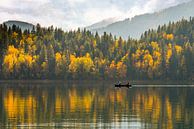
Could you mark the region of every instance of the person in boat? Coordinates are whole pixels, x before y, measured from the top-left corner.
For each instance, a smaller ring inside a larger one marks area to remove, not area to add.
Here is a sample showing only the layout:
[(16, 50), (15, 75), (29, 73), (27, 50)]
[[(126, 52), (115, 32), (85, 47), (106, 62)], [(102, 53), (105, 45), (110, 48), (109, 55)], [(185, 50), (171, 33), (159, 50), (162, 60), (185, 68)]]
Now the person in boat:
[(118, 81), (118, 85), (121, 85), (121, 83), (122, 82)]

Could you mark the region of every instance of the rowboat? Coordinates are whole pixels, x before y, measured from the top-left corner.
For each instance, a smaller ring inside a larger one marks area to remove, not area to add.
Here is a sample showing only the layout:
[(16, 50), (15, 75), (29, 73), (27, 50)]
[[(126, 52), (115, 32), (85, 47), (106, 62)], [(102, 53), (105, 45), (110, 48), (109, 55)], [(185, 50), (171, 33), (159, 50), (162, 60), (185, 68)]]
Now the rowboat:
[(124, 84), (118, 83), (120, 84), (115, 84), (115, 87), (122, 88), (120, 87), (124, 87), (131, 88), (132, 86), (132, 84), (126, 83), (128, 84)]

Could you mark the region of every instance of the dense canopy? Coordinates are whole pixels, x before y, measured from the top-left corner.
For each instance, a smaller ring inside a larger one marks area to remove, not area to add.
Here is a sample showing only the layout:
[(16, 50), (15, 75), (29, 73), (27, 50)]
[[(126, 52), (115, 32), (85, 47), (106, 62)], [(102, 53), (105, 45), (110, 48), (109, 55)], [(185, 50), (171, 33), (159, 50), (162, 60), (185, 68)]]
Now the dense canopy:
[(194, 18), (190, 18), (189, 20), (182, 20), (176, 23), (170, 23), (167, 25), (159, 26), (157, 30), (149, 30), (142, 34), (141, 38), (138, 41), (130, 38), (126, 41), (120, 37), (118, 38), (106, 33), (101, 36), (97, 33), (93, 34), (89, 31), (79, 29), (75, 31), (64, 32), (62, 29), (50, 27), (46, 28), (42, 28), (39, 24), (31, 31), (27, 30), (23, 31), (18, 27), (14, 25), (10, 28), (4, 24), (0, 25), (0, 72), (1, 70), (0, 78), (3, 79), (114, 79), (118, 78), (127, 79), (151, 79), (190, 80), (194, 79)]

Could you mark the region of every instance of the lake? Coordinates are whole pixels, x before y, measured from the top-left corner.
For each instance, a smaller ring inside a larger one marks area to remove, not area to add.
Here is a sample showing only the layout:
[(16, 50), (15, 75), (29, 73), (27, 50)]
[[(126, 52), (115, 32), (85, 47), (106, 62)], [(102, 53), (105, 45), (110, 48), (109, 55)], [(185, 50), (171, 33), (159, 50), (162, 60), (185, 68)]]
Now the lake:
[(114, 82), (98, 82), (92, 81), (88, 82), (86, 81), (82, 82), (48, 81), (5, 81), (0, 83), (0, 124), (1, 128), (37, 128), (41, 129), (52, 128), (113, 128), (145, 129), (190, 129), (194, 127), (194, 87), (191, 85), (182, 87), (182, 85), (166, 85), (165, 87), (157, 85), (136, 85), (132, 88), (114, 88)]

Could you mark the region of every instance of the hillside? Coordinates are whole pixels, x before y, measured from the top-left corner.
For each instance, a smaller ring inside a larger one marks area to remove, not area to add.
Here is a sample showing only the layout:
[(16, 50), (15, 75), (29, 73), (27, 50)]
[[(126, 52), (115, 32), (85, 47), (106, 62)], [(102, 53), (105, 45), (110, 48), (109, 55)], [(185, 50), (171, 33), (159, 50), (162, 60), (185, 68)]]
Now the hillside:
[(178, 22), (158, 27), (158, 30), (148, 30), (142, 35), (140, 40), (129, 39), (128, 41), (121, 38), (115, 38), (111, 35), (104, 33), (101, 37), (97, 34), (93, 35), (90, 31), (81, 30), (65, 32), (61, 29), (43, 28), (36, 26), (37, 29), (32, 33), (28, 31), (24, 33), (18, 28), (13, 28), (9, 29), (4, 25), (0, 25), (0, 72), (1, 70), (0, 79), (125, 79), (146, 80), (144, 79), (159, 80), (194, 80), (194, 27), (194, 18), (190, 18), (189, 20), (182, 20)]
[(116, 18), (107, 18), (109, 19), (105, 19), (101, 21), (91, 25), (85, 28), (91, 30), (92, 30), (105, 27), (109, 25), (118, 21), (118, 19)]
[(156, 29), (157, 27), (157, 26), (169, 23), (169, 21), (177, 21), (183, 18), (188, 19), (189, 19), (190, 16), (194, 16), (194, 0), (191, 1), (187, 3), (185, 3), (172, 7), (166, 9), (159, 12), (157, 12), (149, 14), (145, 14), (136, 16), (131, 19), (125, 19), (124, 21), (120, 21), (115, 23), (113, 23), (105, 27), (100, 28), (96, 29), (88, 29), (92, 31), (92, 32), (96, 32), (96, 30), (99, 34), (103, 34), (103, 32), (106, 32), (111, 33), (114, 35), (121, 36), (125, 39), (129, 38), (127, 37), (129, 36), (133, 38), (140, 38), (141, 34), (145, 31), (149, 29)]
[(33, 24), (21, 21), (11, 20), (7, 21), (3, 23), (5, 24), (9, 27), (13, 27), (11, 26), (15, 25), (20, 27), (22, 31), (27, 30), (32, 30), (34, 25)]

